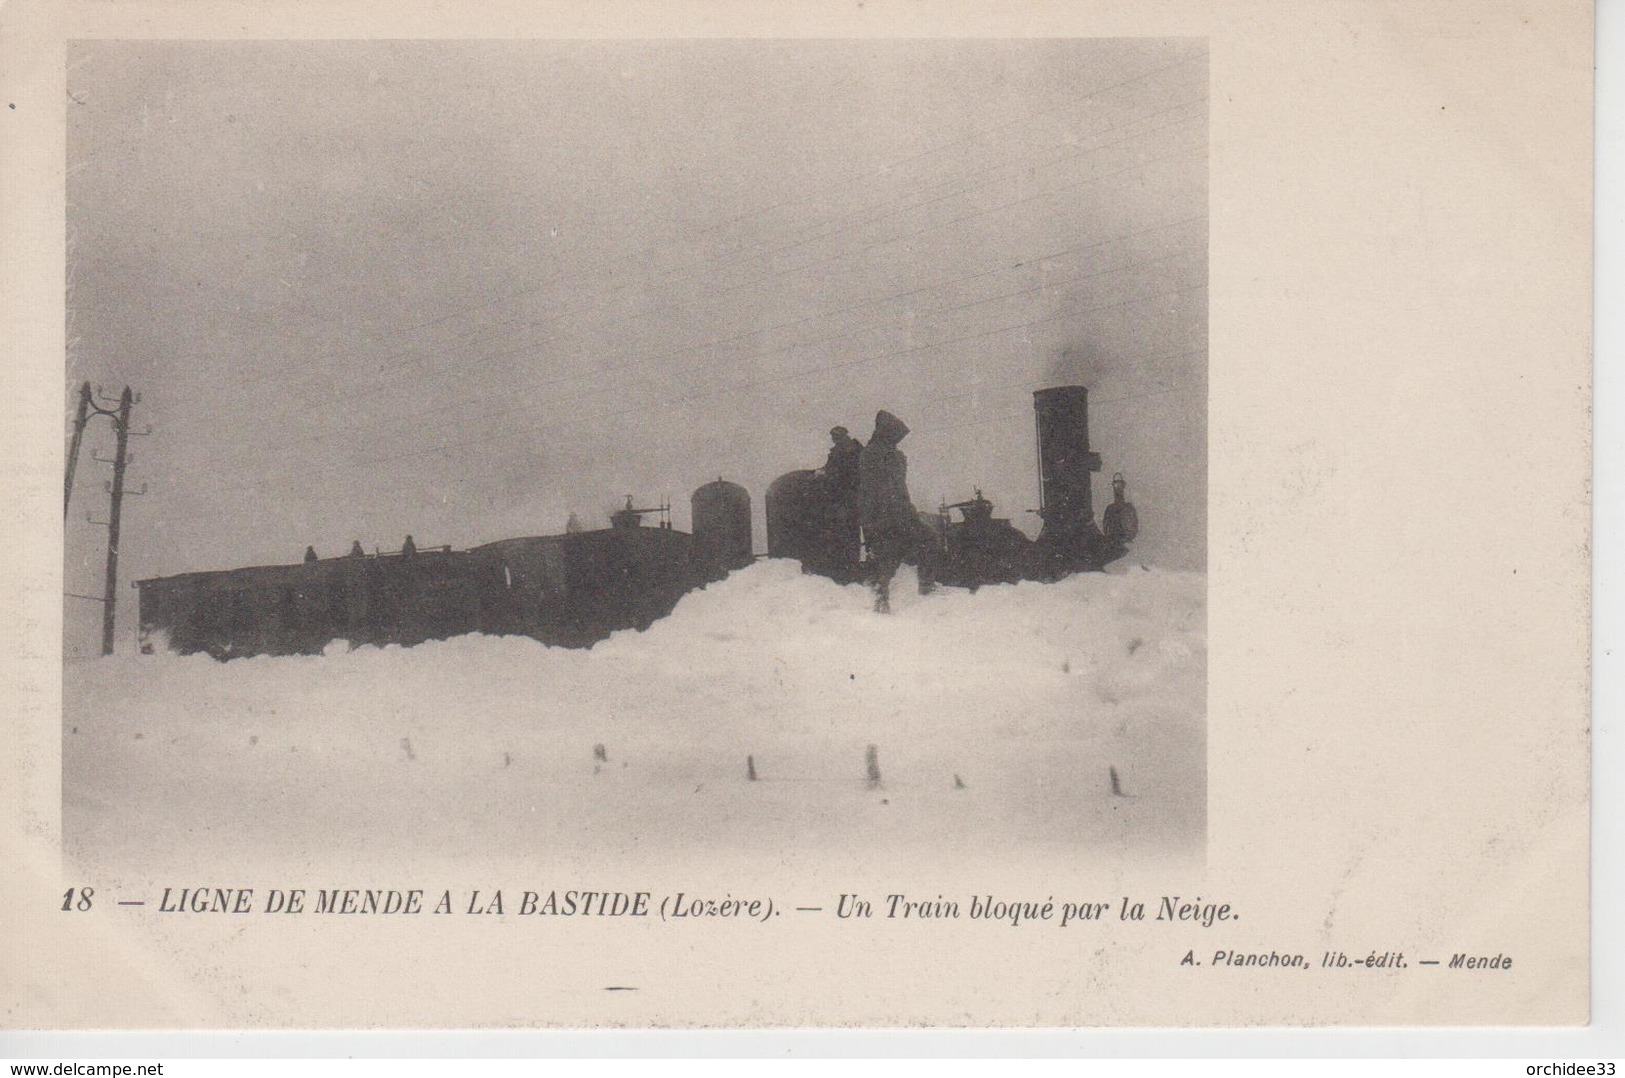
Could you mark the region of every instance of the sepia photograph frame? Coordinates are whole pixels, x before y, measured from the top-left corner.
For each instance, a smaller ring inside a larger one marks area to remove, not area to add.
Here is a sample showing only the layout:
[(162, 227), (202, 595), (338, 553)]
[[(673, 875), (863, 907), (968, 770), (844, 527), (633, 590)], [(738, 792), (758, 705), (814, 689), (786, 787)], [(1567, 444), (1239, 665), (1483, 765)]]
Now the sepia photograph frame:
[[(1206, 52), (1186, 38), (931, 42), (74, 42), (68, 197), (70, 366), (90, 373), (93, 355), (140, 352), (118, 400), (80, 376), (65, 495), (69, 587), (64, 644), (64, 846), (84, 864), (156, 867), (164, 847), (214, 859), (328, 848), (340, 864), (436, 854), (424, 826), (448, 826), (443, 854), (498, 856), (882, 847), (950, 862), (1028, 845), (1120, 860), (1202, 857), (1205, 800)], [(84, 433), (106, 427), (107, 513), (73, 506)], [(281, 522), (368, 521), (405, 539), (314, 543)], [(142, 467), (184, 478), (166, 495), (137, 477)], [(469, 170), (482, 146), (506, 146), (507, 161)], [(474, 543), (439, 545), (420, 537), (473, 528)], [(1126, 472), (1157, 525), (1142, 531)]]

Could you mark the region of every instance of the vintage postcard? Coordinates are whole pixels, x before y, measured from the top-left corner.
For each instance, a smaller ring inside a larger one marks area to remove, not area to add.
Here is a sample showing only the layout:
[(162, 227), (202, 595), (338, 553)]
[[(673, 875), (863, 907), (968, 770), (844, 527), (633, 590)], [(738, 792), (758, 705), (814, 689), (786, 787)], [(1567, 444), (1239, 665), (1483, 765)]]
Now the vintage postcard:
[(1590, 6), (1586, 4), (857, 6), (850, 11), (692, 2), (660, 12), (511, 5), (28, 4), (0, 12), (4, 61), (12, 394), (9, 697), (17, 737), (6, 795), (6, 1026), (21, 1029), (1580, 1025), (1588, 1020), (1591, 140)]

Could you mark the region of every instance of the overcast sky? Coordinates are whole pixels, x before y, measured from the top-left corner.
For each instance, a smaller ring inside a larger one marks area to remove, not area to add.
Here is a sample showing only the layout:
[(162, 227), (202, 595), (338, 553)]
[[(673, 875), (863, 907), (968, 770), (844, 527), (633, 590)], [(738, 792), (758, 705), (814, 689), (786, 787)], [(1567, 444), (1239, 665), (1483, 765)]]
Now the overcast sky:
[[(127, 502), (122, 553), (125, 579), (298, 560), (308, 543), (324, 556), (415, 541), (462, 548), (503, 537), (558, 533), (572, 510), (593, 527), (629, 492), (643, 505), (668, 497), (684, 530), (692, 489), (721, 475), (750, 489), (761, 537), (763, 491), (779, 473), (821, 464), (834, 423), (866, 440), (878, 407), (907, 420), (911, 491), (922, 508), (984, 492), (1022, 527), (1037, 532), (1032, 389), (1079, 382), (1091, 388), (1093, 446), (1104, 458), (1097, 509), (1114, 471), (1126, 472), (1143, 527), (1134, 558), (1175, 568), (1206, 567), (1207, 78), (1205, 45), (1189, 40), (857, 42), (81, 42), (70, 47), (68, 408), (80, 379), (141, 392), (130, 482), (150, 493)], [(87, 440), (69, 526), (69, 590), (99, 595), (104, 516), (110, 424), (97, 419)], [(95, 649), (97, 609), (70, 608), (69, 645)], [(134, 626), (133, 592), (123, 589), (121, 637)]]

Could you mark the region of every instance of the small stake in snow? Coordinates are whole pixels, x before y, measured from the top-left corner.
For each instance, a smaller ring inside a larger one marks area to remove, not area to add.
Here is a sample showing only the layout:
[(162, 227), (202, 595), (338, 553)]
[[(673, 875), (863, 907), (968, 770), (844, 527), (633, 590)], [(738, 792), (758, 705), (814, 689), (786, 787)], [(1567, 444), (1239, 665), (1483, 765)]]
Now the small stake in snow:
[(747, 779), (754, 782), (758, 780), (758, 776), (754, 764), (754, 759), (752, 755), (747, 755)]
[(958, 773), (954, 773), (954, 780), (953, 789), (964, 789), (967, 787)]
[(604, 744), (600, 743), (594, 745), (593, 754), (595, 760), (601, 762), (607, 762), (607, 751)]
[(881, 781), (881, 775), (878, 763), (878, 751), (876, 745), (870, 744), (866, 750), (866, 766), (868, 783), (871, 788), (878, 787)]
[(1115, 766), (1109, 766), (1109, 771), (1110, 787), (1112, 795), (1121, 797), (1126, 796), (1121, 788), (1119, 776)]
[(409, 738), (403, 737), (400, 744), (408, 760), (415, 760), (415, 754)]

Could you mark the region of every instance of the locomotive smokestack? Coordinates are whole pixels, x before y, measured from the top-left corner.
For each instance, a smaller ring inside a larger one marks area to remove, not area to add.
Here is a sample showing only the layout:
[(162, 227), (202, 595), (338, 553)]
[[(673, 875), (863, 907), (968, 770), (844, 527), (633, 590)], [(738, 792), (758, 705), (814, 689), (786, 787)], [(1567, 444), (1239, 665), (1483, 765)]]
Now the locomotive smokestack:
[(1089, 449), (1087, 390), (1084, 386), (1062, 386), (1036, 391), (1034, 397), (1037, 425), (1041, 505), (1046, 521), (1053, 515), (1075, 517), (1085, 523), (1093, 523), (1090, 474), (1101, 469), (1101, 457)]
[(1079, 569), (1098, 569), (1102, 563), (1103, 543), (1092, 510), (1091, 473), (1101, 469), (1101, 457), (1089, 448), (1087, 388), (1081, 386), (1058, 386), (1034, 392), (1037, 431), (1042, 528), (1039, 540), (1057, 574)]

